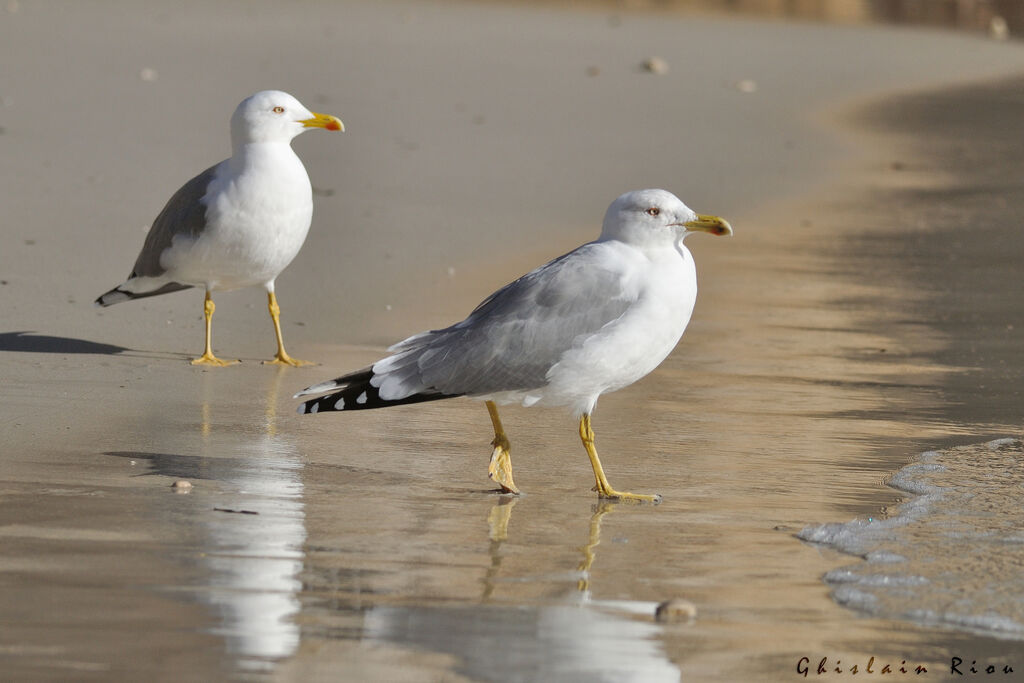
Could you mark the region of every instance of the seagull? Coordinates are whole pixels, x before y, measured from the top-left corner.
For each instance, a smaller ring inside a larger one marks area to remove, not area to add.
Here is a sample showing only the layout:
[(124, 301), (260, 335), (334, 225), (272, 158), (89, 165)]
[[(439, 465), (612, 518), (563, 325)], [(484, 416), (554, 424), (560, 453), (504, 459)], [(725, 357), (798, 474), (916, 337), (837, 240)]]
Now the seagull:
[(262, 284), (268, 294), (268, 307), (275, 330), (278, 352), (268, 363), (298, 366), (311, 364), (288, 356), (283, 344), (274, 280), (295, 257), (306, 237), (312, 219), (312, 188), (304, 166), (289, 144), (293, 138), (311, 127), (343, 132), (343, 123), (335, 116), (312, 112), (286, 92), (270, 90), (256, 93), (242, 101), (231, 116), (232, 156), (191, 179), (173, 195), (151, 226), (128, 280), (97, 298), (95, 303), (104, 307), (132, 299), (143, 298), (200, 286), (204, 287), (205, 349), (201, 356), (191, 361), (193, 365), (227, 366), (240, 361), (216, 358), (211, 349), (211, 322), (215, 308), (211, 293)]
[(721, 217), (697, 214), (666, 190), (648, 189), (621, 194), (607, 209), (600, 237), (532, 271), (488, 296), (466, 319), (447, 328), (418, 333), (388, 348), (392, 354), (362, 369), (302, 390), (295, 397), (331, 392), (300, 404), (298, 413), (370, 409), (464, 396), (484, 400), (495, 432), (488, 474), (507, 493), (520, 493), (512, 478), (510, 443), (498, 415), (498, 403), (569, 407), (579, 422), (579, 434), (593, 468), (598, 496), (607, 499), (659, 502), (660, 496), (616, 491), (609, 483), (598, 456), (590, 417), (601, 394), (626, 387), (654, 370), (676, 346), (690, 319), (697, 293), (695, 262), (683, 242), (693, 231), (730, 236), (733, 228)]

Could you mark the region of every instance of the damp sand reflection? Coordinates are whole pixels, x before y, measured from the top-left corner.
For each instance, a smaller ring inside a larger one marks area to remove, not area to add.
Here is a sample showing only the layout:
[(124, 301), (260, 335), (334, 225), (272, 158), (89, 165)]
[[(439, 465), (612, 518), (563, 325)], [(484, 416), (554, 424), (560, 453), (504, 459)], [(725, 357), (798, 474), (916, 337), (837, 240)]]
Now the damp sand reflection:
[(179, 492), (183, 499), (174, 521), (176, 534), (188, 538), (189, 552), (185, 555), (195, 579), (185, 585), (165, 585), (159, 590), (206, 605), (210, 612), (208, 632), (223, 639), (225, 649), (241, 669), (266, 670), (276, 661), (295, 653), (301, 636), (294, 619), (299, 610), (300, 576), (305, 538), (302, 466), (293, 438), (278, 432), (277, 403), (285, 370), (280, 368), (253, 389), (263, 404), (261, 424), (255, 429), (238, 424), (233, 416), (233, 405), (221, 395), (228, 385), (213, 373), (203, 373), (200, 384), (201, 399), (194, 412), (197, 422), (178, 432), (174, 452), (156, 453), (137, 451), (108, 453), (144, 464), (144, 475), (192, 484)]
[[(219, 615), (220, 622), (212, 631), (225, 638), (228, 651), (237, 656), (244, 668), (262, 668), (271, 662), (291, 655), (299, 645), (299, 630), (294, 618), (300, 607), (298, 597), (305, 539), (302, 467), (293, 439), (278, 433), (276, 406), (285, 369), (277, 368), (264, 398), (264, 432), (235, 445), (238, 457), (213, 459), (216, 468), (205, 475), (220, 483), (219, 504), (202, 521), (206, 549), (200, 561), (208, 568), (210, 583), (199, 597)], [(201, 432), (205, 441), (213, 439), (214, 431), (206, 417), (210, 411), (208, 401), (203, 401), (204, 419)]]
[[(447, 506), (431, 510), (425, 500), (410, 502), (409, 519), (424, 515), (439, 518), (448, 514), (453, 523), (477, 522), (468, 547), (458, 563), (463, 569), (460, 581), (448, 584), (444, 595), (439, 595), (430, 579), (435, 561), (421, 551), (419, 560), (392, 558), (407, 565), (403, 573), (422, 573), (422, 580), (399, 595), (387, 588), (396, 568), (385, 556), (374, 562), (343, 547), (319, 549), (306, 568), (316, 585), (306, 585), (315, 597), (307, 603), (306, 638), (311, 647), (331, 647), (323, 641), (336, 640), (347, 653), (346, 660), (365, 674), (387, 677), (389, 664), (379, 659), (380, 650), (420, 651), (420, 661), (445, 663), (442, 668), (474, 680), (522, 680), (677, 681), (680, 669), (667, 659), (661, 639), (663, 626), (654, 622), (655, 601), (595, 600), (592, 589), (602, 580), (594, 574), (605, 518), (644, 512), (626, 504), (600, 503), (574, 517), (564, 508), (556, 547), (532, 544), (531, 537), (540, 532), (554, 542), (553, 529), (535, 529), (539, 502), (502, 496), (485, 511), (474, 501), (460, 514)], [(415, 525), (405, 529), (379, 530), (385, 535), (408, 533), (408, 547), (420, 544)], [(619, 538), (606, 552), (629, 553), (628, 545)]]

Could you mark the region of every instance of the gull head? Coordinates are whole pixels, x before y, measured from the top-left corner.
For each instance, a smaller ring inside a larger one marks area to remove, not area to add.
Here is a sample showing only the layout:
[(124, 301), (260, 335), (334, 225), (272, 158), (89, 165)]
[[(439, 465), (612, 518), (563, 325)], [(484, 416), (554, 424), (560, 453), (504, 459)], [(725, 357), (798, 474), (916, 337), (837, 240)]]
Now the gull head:
[(344, 126), (340, 120), (334, 116), (310, 111), (295, 98), (289, 94), (281, 91), (268, 90), (259, 92), (245, 99), (239, 104), (231, 118), (231, 132), (233, 145), (266, 142), (277, 142), (288, 143), (295, 137), (309, 128), (321, 128), (332, 131), (344, 131)]
[(716, 235), (733, 235), (732, 228), (726, 220), (717, 216), (696, 213), (670, 192), (658, 189), (648, 189), (625, 193), (612, 202), (605, 215), (602, 231), (602, 239), (615, 239), (637, 246), (653, 246), (673, 244), (694, 232), (706, 232)]

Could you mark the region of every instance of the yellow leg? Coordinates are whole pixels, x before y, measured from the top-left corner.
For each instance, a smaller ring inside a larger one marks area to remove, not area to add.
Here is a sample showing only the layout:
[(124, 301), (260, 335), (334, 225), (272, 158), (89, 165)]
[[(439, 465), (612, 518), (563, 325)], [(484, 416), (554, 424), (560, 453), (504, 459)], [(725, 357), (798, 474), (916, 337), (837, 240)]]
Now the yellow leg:
[(235, 364), (241, 362), (237, 360), (223, 360), (218, 358), (213, 355), (211, 344), (211, 339), (212, 317), (215, 310), (215, 306), (209, 291), (207, 291), (205, 297), (204, 306), (205, 328), (205, 349), (203, 355), (191, 361), (191, 365), (208, 365), (221, 367)]
[(268, 292), (268, 308), (274, 325), (277, 344), (277, 352), (274, 358), (268, 361), (264, 361), (264, 364), (274, 364), (289, 365), (295, 367), (310, 365), (315, 364), (311, 362), (295, 359), (289, 356), (285, 350), (281, 330), (279, 317), (280, 311), (274, 292)]
[(494, 447), (490, 460), (488, 470), (488, 476), (499, 485), (504, 493), (520, 493), (513, 480), (510, 456), (510, 443), (503, 429), (498, 413), (496, 404), (491, 401), (486, 401), (486, 405), (491, 418), (495, 433), (495, 437), (492, 443)]
[(605, 475), (598, 456), (594, 441), (595, 436), (591, 426), (590, 414), (585, 413), (580, 417), (579, 430), (581, 439), (590, 459), (596, 480), (595, 490), (601, 498), (636, 501), (653, 502), (660, 502), (662, 496), (656, 495), (637, 494), (617, 491), (612, 488)]

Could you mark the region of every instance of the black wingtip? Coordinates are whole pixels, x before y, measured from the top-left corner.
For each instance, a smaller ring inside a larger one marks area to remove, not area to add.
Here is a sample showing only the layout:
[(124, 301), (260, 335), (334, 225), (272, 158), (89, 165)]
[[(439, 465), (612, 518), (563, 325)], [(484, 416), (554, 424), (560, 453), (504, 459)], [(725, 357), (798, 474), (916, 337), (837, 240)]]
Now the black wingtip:
[(164, 285), (156, 290), (138, 293), (125, 290), (119, 286), (105, 293), (96, 299), (94, 303), (99, 306), (106, 307), (126, 301), (160, 295), (192, 288), (194, 285), (188, 285), (175, 282), (171, 282)]
[(107, 307), (133, 298), (132, 294), (118, 288), (114, 288), (97, 298), (94, 302), (95, 305), (102, 307)]
[(434, 391), (422, 392), (404, 398), (393, 400), (385, 400), (380, 397), (379, 390), (368, 382), (353, 384), (330, 394), (303, 402), (296, 408), (299, 414), (373, 409), (453, 398), (462, 394), (446, 394)]

